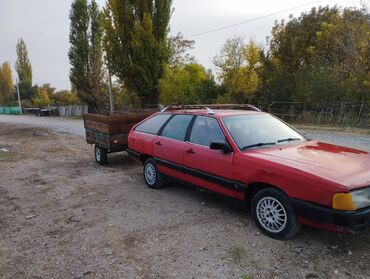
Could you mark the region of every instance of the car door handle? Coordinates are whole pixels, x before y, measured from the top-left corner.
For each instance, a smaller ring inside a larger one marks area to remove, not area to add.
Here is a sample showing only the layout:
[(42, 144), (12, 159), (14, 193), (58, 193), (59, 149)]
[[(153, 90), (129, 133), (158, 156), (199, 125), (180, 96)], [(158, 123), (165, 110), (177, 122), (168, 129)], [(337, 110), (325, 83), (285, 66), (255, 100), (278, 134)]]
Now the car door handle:
[(155, 142), (156, 145), (161, 146), (162, 145), (160, 141)]
[(193, 149), (189, 149), (185, 151), (190, 154), (194, 154), (195, 153)]

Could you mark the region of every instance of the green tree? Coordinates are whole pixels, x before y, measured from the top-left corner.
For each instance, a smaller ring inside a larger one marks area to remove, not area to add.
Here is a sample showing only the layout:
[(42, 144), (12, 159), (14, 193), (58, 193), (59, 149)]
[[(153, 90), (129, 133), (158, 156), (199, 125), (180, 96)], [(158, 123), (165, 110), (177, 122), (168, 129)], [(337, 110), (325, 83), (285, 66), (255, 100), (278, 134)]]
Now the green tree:
[(226, 89), (226, 93), (224, 96), (220, 96), (219, 101), (222, 102), (230, 102), (245, 103), (256, 93), (261, 83), (258, 71), (261, 66), (261, 56), (262, 50), (252, 42), (246, 45), (242, 37), (236, 37), (226, 41), (219, 54), (214, 59), (214, 63), (218, 68), (218, 77)]
[(9, 104), (13, 99), (13, 80), (12, 73), (9, 62), (4, 62), (0, 67), (0, 104), (5, 105)]
[(216, 99), (216, 85), (212, 73), (206, 71), (202, 65), (197, 64), (193, 64), (179, 65), (172, 67), (167, 66), (166, 68), (164, 77), (159, 81), (160, 97), (160, 102), (167, 105), (176, 104), (193, 104), (211, 102)]
[(108, 0), (104, 12), (105, 39), (104, 39), (107, 56), (108, 66), (111, 72), (119, 78), (121, 83), (125, 85), (127, 89), (135, 94), (140, 98), (142, 106), (149, 104), (156, 104), (159, 96), (158, 83), (163, 76), (164, 66), (168, 61), (169, 57), (169, 51), (167, 35), (169, 22), (171, 13), (171, 0), (144, 0), (132, 1)]
[(169, 44), (169, 65), (173, 66), (182, 65), (193, 63), (195, 63), (195, 58), (189, 54), (189, 50), (193, 49), (195, 41), (191, 40), (185, 39), (182, 33), (178, 33), (176, 36), (172, 36), (168, 38)]
[(101, 22), (101, 14), (95, 0), (92, 0), (89, 5), (86, 0), (73, 0), (70, 13), (70, 31), (69, 38), (71, 46), (69, 52), (69, 58), (71, 66), (70, 73), (70, 79), (72, 84), (81, 100), (88, 104), (90, 111), (96, 112), (103, 110), (106, 104), (104, 102), (106, 93), (103, 89), (103, 82), (104, 74), (102, 60), (102, 36), (103, 32)]
[(32, 68), (31, 63), (28, 56), (28, 52), (26, 44), (22, 38), (21, 37), (18, 41), (16, 46), (17, 60), (15, 64), (15, 68), (18, 74), (19, 80), (19, 82), (23, 83), (27, 83), (31, 85), (32, 85)]
[(20, 95), (22, 100), (31, 100), (35, 95), (37, 91), (37, 88), (33, 88), (32, 83), (32, 68), (31, 63), (28, 56), (28, 52), (26, 44), (21, 37), (18, 41), (16, 46), (17, 60), (15, 64), (15, 68), (17, 72), (18, 76), (19, 86)]
[(369, 99), (369, 89), (365, 86), (369, 74), (370, 32), (370, 16), (362, 10), (323, 7), (318, 9), (314, 8), (309, 12), (301, 14), (298, 18), (293, 17), (287, 22), (276, 23), (272, 30), (271, 37), (269, 41), (269, 49), (265, 56), (262, 73), (263, 83), (260, 90), (264, 100), (275, 101), (332, 102), (348, 101), (361, 102)]

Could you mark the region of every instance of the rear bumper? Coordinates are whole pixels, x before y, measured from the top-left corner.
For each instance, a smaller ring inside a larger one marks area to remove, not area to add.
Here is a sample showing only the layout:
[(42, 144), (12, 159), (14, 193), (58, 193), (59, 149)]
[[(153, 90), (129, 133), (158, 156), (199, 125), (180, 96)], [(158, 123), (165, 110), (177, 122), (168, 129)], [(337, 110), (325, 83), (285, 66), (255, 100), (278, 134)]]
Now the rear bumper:
[(361, 209), (355, 212), (350, 212), (342, 211), (331, 209), (316, 205), (311, 203), (296, 199), (291, 199), (291, 202), (294, 208), (296, 213), (302, 218), (321, 225), (328, 225), (332, 227), (334, 225), (338, 231), (346, 231), (355, 232), (368, 231), (370, 228), (370, 208)]

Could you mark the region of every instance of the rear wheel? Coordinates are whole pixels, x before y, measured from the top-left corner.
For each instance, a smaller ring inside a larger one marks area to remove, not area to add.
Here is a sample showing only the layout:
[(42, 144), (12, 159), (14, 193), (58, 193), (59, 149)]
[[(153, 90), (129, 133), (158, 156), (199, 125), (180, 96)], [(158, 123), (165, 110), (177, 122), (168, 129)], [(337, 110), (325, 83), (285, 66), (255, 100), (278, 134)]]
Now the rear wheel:
[(256, 193), (252, 201), (252, 215), (256, 224), (263, 233), (270, 237), (281, 240), (286, 240), (295, 236), (300, 231), (300, 224), (292, 206), (291, 205), (287, 196), (280, 191), (274, 188), (265, 188)]
[(152, 158), (150, 158), (145, 161), (143, 175), (144, 173), (144, 179), (148, 187), (154, 189), (158, 189), (163, 187), (164, 185), (164, 180), (162, 174), (159, 172), (155, 162)]
[(108, 157), (108, 151), (105, 149), (101, 147), (97, 146), (95, 146), (94, 153), (96, 162), (101, 165), (105, 165), (107, 163)]

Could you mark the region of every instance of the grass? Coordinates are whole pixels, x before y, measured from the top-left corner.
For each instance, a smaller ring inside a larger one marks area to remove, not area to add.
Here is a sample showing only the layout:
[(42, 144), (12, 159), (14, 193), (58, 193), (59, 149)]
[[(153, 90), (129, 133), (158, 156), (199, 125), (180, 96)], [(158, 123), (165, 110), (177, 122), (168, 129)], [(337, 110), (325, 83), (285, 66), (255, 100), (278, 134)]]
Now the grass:
[(240, 264), (247, 261), (248, 257), (248, 254), (246, 250), (243, 246), (239, 245), (234, 245), (231, 249), (230, 254), (231, 252), (231, 257), (236, 264)]

